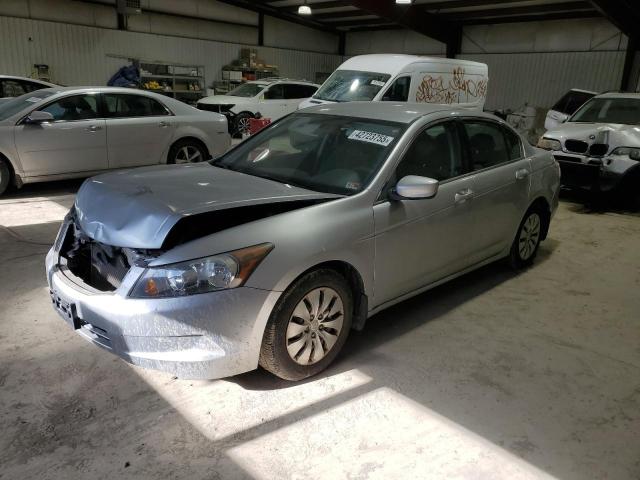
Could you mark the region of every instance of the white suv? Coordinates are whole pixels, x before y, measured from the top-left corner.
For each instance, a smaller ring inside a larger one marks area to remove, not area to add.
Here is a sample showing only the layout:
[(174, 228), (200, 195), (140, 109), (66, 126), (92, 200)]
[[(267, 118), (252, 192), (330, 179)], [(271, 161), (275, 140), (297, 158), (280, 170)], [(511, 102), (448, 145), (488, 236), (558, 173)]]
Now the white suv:
[(314, 94), (320, 86), (311, 82), (276, 78), (267, 78), (242, 84), (225, 95), (217, 95), (203, 98), (197, 102), (197, 108), (223, 114), (228, 117), (230, 133), (248, 133), (249, 118), (254, 117), (259, 113), (262, 117), (271, 119), (273, 121), (296, 110), (301, 102)]

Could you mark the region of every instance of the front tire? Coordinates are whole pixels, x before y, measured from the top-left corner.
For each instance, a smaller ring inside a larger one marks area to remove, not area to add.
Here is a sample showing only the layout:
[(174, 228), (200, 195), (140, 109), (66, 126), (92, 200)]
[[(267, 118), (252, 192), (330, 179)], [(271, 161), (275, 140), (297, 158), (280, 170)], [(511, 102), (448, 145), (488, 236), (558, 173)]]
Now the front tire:
[(284, 380), (297, 381), (317, 374), (329, 366), (341, 350), (348, 336), (352, 321), (353, 305), (353, 296), (347, 281), (337, 272), (327, 269), (320, 269), (305, 275), (296, 281), (283, 295), (272, 312), (264, 334), (260, 355), (260, 366)]
[(11, 180), (11, 171), (9, 167), (8, 162), (4, 159), (0, 157), (0, 196), (6, 191), (10, 184)]
[(518, 230), (510, 251), (510, 264), (515, 269), (521, 269), (531, 265), (538, 251), (542, 235), (543, 221), (543, 215), (538, 209), (532, 208), (525, 215), (519, 226)]
[(253, 115), (247, 112), (242, 112), (234, 117), (234, 134), (241, 136), (245, 134), (250, 134), (250, 119), (253, 118)]

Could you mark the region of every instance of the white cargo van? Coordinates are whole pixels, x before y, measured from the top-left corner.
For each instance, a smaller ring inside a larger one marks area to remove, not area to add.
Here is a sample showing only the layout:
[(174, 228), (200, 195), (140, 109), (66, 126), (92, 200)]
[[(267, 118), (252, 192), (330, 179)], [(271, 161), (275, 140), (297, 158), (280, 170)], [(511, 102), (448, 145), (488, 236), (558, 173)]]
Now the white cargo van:
[(373, 54), (352, 57), (343, 63), (322, 85), (312, 97), (302, 102), (298, 108), (303, 108), (324, 103), (354, 101), (385, 101), (417, 103), (454, 104), (467, 108), (483, 109), (488, 85), (488, 68), (486, 64), (464, 60), (396, 54)]

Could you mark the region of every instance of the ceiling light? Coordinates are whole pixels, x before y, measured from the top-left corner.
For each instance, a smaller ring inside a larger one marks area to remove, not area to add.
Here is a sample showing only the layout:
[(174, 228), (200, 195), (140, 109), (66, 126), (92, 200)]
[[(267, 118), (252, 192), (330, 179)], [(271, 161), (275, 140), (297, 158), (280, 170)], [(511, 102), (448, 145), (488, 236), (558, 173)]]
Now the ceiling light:
[(298, 14), (303, 15), (311, 15), (312, 13), (311, 7), (307, 5), (306, 0), (305, 3), (298, 8)]
[(395, 3), (398, 4), (412, 4), (412, 0), (395, 0)]

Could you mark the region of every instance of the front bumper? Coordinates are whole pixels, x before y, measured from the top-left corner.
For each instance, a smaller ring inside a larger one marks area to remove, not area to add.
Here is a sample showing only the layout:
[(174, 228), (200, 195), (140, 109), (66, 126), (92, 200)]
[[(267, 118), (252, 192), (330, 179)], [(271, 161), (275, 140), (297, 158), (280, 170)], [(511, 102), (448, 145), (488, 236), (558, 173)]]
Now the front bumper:
[(227, 377), (257, 368), (263, 332), (272, 309), (280, 293), (246, 287), (176, 298), (154, 299), (127, 299), (126, 294), (142, 270), (133, 266), (118, 290), (109, 293), (99, 292), (84, 284), (58, 264), (58, 253), (52, 248), (46, 257), (46, 270), (54, 307), (76, 330), (83, 338), (119, 356), (130, 363), (143, 367), (164, 371), (182, 378), (207, 379)]
[(563, 152), (554, 152), (554, 157), (558, 162), (561, 168), (561, 182), (563, 186), (597, 192), (606, 192), (615, 189), (620, 183), (624, 176), (625, 170), (632, 165), (623, 165), (609, 158), (593, 158), (582, 155), (570, 154)]

